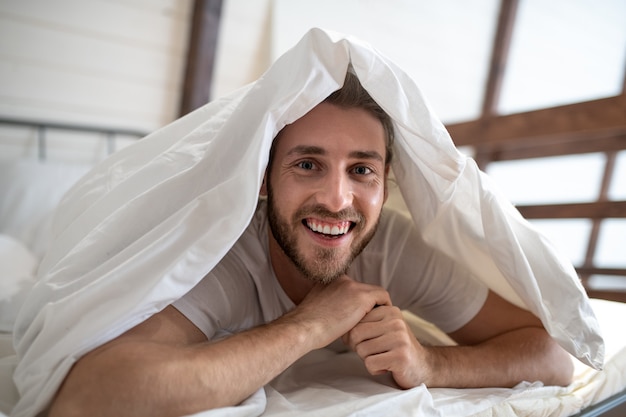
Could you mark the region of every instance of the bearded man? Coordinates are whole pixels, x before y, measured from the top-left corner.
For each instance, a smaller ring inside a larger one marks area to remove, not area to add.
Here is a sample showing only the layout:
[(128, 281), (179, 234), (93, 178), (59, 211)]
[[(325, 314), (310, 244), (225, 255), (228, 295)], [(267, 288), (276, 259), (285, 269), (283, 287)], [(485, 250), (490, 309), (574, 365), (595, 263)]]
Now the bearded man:
[[(354, 75), (348, 73), (343, 87), (279, 133), (273, 143), (256, 213), (247, 229), (218, 265), (187, 295), (135, 327), (82, 357), (73, 367), (54, 400), (49, 416), (180, 416), (212, 408), (238, 404), (312, 350), (329, 346), (355, 350), (372, 376), (389, 372), (401, 389), (424, 384), (430, 387), (513, 386), (524, 380), (540, 380), (547, 384), (566, 385), (573, 377), (570, 357), (548, 334), (537, 317), (496, 295), (450, 258), (426, 245), (407, 217), (383, 207), (388, 195), (388, 180), (394, 129), (390, 119), (364, 89)], [(425, 347), (417, 341), (402, 317), (404, 308), (436, 324), (460, 345), (449, 347)]]

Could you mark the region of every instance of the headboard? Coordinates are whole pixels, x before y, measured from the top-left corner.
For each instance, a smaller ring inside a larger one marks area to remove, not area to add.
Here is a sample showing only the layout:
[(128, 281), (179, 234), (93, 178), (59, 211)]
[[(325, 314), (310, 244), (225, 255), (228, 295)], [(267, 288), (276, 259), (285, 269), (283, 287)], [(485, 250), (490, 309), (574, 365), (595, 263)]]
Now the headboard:
[(144, 132), (132, 129), (79, 125), (72, 125), (53, 122), (18, 119), (0, 118), (0, 234), (15, 240), (38, 259), (42, 257), (49, 245), (49, 231), (53, 213), (58, 203), (67, 190), (98, 162), (116, 150), (133, 142), (144, 136)]
[[(148, 134), (142, 130), (113, 127), (90, 125), (62, 123), (52, 121), (34, 120), (19, 118), (0, 117), (0, 127), (14, 127), (20, 129), (24, 133), (29, 136), (33, 134), (36, 139), (37, 158), (41, 161), (47, 160), (48, 154), (48, 137), (51, 132), (58, 134), (76, 134), (101, 140), (105, 142), (106, 156), (118, 150), (118, 140), (135, 140)], [(0, 136), (0, 142), (13, 140), (20, 136), (13, 133), (4, 134), (4, 132)]]

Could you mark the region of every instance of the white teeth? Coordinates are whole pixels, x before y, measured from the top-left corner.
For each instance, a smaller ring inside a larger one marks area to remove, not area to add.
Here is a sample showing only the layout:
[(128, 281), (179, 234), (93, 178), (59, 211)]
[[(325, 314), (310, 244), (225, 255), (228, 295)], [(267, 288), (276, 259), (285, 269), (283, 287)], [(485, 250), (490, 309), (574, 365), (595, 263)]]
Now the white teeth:
[(350, 222), (344, 222), (340, 225), (333, 225), (332, 227), (329, 225), (324, 225), (315, 222), (311, 220), (307, 220), (307, 224), (310, 229), (316, 232), (325, 234), (337, 236), (338, 235), (342, 235), (348, 232), (350, 226)]

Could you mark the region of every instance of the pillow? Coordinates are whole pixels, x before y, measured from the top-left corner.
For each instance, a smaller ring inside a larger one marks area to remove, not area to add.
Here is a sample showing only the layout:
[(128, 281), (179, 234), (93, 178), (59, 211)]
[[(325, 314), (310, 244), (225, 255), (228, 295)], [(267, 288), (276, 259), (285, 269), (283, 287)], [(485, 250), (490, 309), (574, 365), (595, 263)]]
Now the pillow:
[(53, 213), (60, 200), (67, 190), (86, 173), (90, 166), (82, 164), (67, 164), (23, 160), (0, 162), (0, 229), (0, 233), (11, 235), (32, 251), (41, 260), (49, 244), (49, 231)]
[(0, 332), (12, 332), (16, 317), (25, 299), (27, 294), (32, 287), (35, 281), (35, 274), (38, 263), (34, 255), (22, 244), (10, 236), (6, 235), (0, 235)]

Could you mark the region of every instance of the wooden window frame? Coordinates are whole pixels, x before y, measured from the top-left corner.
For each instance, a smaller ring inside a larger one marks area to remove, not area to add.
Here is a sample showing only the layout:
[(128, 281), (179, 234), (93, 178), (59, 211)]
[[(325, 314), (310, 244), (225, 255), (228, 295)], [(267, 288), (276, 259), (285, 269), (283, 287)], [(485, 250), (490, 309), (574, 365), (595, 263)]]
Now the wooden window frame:
[(618, 96), (568, 105), (508, 115), (497, 115), (497, 107), (502, 79), (506, 66), (511, 36), (513, 32), (518, 0), (502, 0), (498, 25), (493, 48), (489, 75), (486, 86), (481, 115), (477, 120), (448, 125), (447, 128), (457, 146), (472, 146), (475, 151), (475, 159), (483, 171), (490, 162), (596, 152), (601, 152), (607, 155), (602, 182), (596, 202), (582, 203), (518, 206), (520, 213), (528, 219), (550, 219), (583, 218), (592, 220), (592, 227), (583, 264), (575, 267), (590, 296), (618, 301), (626, 302), (626, 291), (595, 291), (587, 287), (588, 279), (591, 275), (599, 274), (619, 276), (626, 280), (626, 268), (598, 268), (594, 262), (600, 227), (604, 219), (612, 218), (626, 218), (626, 201), (609, 201), (608, 190), (613, 179), (616, 156), (619, 151), (626, 150), (626, 75), (622, 87), (622, 93)]

